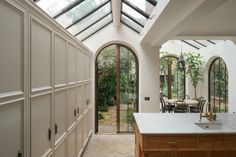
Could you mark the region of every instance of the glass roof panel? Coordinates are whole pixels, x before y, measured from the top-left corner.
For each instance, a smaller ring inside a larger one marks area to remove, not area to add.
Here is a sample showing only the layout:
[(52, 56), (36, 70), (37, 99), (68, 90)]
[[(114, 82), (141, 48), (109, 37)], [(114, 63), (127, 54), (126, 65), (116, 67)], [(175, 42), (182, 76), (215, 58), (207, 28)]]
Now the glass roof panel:
[(41, 8), (48, 14), (53, 17), (54, 16), (61, 10), (65, 7), (69, 5), (71, 3), (75, 1), (76, 0), (41, 0), (36, 3), (40, 8)]
[(92, 34), (100, 29), (104, 26), (112, 21), (112, 16), (110, 13), (109, 15), (98, 22), (94, 25), (89, 28), (78, 35), (76, 36), (79, 40), (83, 40)]
[(131, 27), (135, 30), (140, 33), (142, 29), (142, 27), (127, 17), (123, 15), (121, 17), (121, 21)]
[(111, 11), (110, 3), (107, 4), (84, 19), (75, 25), (69, 28), (68, 31), (72, 34), (74, 35), (79, 32), (83, 30), (84, 29), (86, 29), (89, 25), (93, 24), (97, 20), (101, 18)]
[(151, 15), (155, 6), (154, 6), (147, 1), (145, 0), (134, 0), (136, 1), (132, 0), (127, 0), (128, 2), (133, 4), (135, 6), (139, 8), (148, 14)]
[(135, 10), (124, 3), (121, 5), (123, 5), (122, 10), (124, 12), (135, 19), (137, 21), (143, 25), (145, 25), (145, 24), (147, 20), (145, 17), (136, 11)]
[(73, 23), (77, 20), (84, 16), (96, 8), (100, 5), (109, 0), (85, 0), (85, 1), (81, 3), (69, 11), (62, 15), (57, 18), (56, 17), (56, 21), (60, 23), (63, 27), (67, 27)]

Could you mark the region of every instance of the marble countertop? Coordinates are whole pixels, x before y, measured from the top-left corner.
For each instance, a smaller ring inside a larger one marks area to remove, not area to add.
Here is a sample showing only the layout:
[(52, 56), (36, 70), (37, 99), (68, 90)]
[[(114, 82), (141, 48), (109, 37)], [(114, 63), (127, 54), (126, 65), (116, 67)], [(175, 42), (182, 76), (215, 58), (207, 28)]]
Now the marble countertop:
[[(221, 124), (222, 127), (215, 129), (203, 129), (195, 124), (195, 123), (199, 123), (200, 116), (200, 114), (198, 113), (134, 113), (135, 120), (141, 134), (210, 134), (227, 133), (225, 134), (231, 133), (235, 133), (236, 135), (236, 114), (230, 113), (216, 113), (217, 117), (216, 121), (211, 122), (214, 124), (214, 123)], [(210, 123), (206, 118), (202, 118), (201, 122), (200, 123)]]

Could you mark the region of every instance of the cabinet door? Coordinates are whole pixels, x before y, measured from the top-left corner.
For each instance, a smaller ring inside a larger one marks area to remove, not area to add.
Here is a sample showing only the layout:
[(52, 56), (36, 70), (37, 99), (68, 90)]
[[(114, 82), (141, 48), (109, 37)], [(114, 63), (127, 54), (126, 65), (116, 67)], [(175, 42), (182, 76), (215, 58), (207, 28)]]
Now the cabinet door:
[(76, 157), (76, 129), (74, 128), (70, 133), (68, 137), (67, 138), (67, 154), (68, 152), (67, 157)]
[(55, 141), (57, 141), (59, 137), (61, 137), (66, 131), (66, 117), (65, 113), (66, 107), (66, 91), (64, 90), (60, 91), (57, 91), (55, 94), (55, 125), (54, 123), (55, 129)]
[(21, 107), (23, 103), (24, 102), (17, 102), (10, 104), (0, 105), (0, 156), (5, 157), (13, 157), (17, 156), (18, 151), (22, 150), (21, 149), (21, 142), (22, 128), (21, 128), (23, 123), (22, 122), (22, 118)]
[(57, 148), (55, 151), (55, 157), (66, 157), (66, 145), (64, 140)]
[(88, 136), (87, 129), (88, 131), (88, 112), (84, 115), (83, 120), (83, 143), (84, 145), (86, 141)]
[(67, 124), (68, 124), (67, 128), (68, 128), (73, 124), (76, 119), (77, 112), (76, 107), (76, 88), (73, 87), (73, 88), (68, 89), (67, 98)]
[(77, 98), (76, 96), (77, 100), (77, 112), (78, 110), (77, 114), (79, 114), (76, 116), (80, 117), (81, 116), (83, 112), (82, 105), (82, 93), (81, 89), (82, 89), (81, 85), (77, 87)]
[(81, 119), (78, 123), (77, 127), (76, 125), (77, 138), (76, 136), (77, 147), (77, 151), (78, 155), (77, 156), (81, 153), (83, 146), (83, 130), (82, 125), (82, 121)]
[(50, 148), (51, 138), (51, 130), (50, 125), (51, 117), (51, 95), (49, 94), (41, 96), (40, 96), (33, 98), (32, 97), (31, 104), (31, 156), (34, 157), (40, 157), (44, 155)]

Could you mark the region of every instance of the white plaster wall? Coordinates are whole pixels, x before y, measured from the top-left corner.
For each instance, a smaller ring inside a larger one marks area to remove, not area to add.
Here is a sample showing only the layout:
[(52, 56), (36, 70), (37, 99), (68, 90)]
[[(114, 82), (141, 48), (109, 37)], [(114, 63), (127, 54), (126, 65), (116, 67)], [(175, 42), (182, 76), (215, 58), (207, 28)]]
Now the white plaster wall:
[(204, 61), (206, 61), (206, 65), (204, 71), (204, 81), (201, 85), (200, 88), (201, 93), (203, 93), (204, 97), (207, 98), (208, 98), (208, 75), (209, 67), (214, 58), (219, 57), (221, 57), (225, 62), (227, 66), (228, 70), (229, 80), (228, 79), (229, 104), (229, 112), (236, 112), (236, 95), (235, 97), (236, 89), (236, 74), (235, 70), (236, 64), (236, 44), (229, 40), (225, 40), (227, 41), (222, 41), (218, 42), (214, 45), (209, 46), (206, 48), (200, 50), (200, 52), (203, 56), (204, 57)]
[[(94, 35), (88, 39), (84, 41), (84, 44), (92, 50), (95, 54), (93, 62), (95, 66), (95, 59), (98, 52), (106, 45), (113, 43), (121, 43), (126, 45), (130, 47), (136, 54), (139, 61), (139, 112), (159, 112), (159, 67), (159, 54), (158, 52), (159, 48), (155, 47), (151, 47), (148, 45), (140, 45), (139, 42), (139, 34), (138, 34), (127, 27), (122, 25), (117, 31), (111, 23), (110, 25), (105, 28)], [(145, 101), (143, 97), (150, 97), (150, 101)], [(94, 69), (94, 65), (93, 68), (93, 74), (95, 74)], [(93, 102), (94, 100), (94, 94), (93, 96)], [(93, 86), (94, 88), (94, 81)]]

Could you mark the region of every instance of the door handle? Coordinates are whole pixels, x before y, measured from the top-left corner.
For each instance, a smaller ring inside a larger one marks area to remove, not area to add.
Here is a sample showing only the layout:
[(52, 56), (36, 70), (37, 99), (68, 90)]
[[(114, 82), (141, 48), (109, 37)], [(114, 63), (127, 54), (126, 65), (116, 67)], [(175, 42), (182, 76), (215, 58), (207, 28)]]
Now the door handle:
[(57, 128), (57, 124), (55, 124), (55, 134), (57, 134), (58, 133)]
[(22, 153), (19, 149), (17, 157), (22, 157)]
[(48, 132), (48, 139), (50, 142), (51, 138), (51, 129), (49, 127)]

